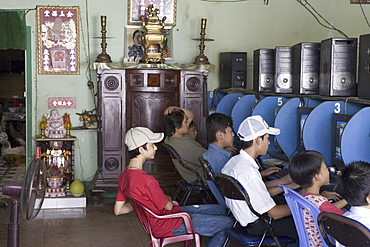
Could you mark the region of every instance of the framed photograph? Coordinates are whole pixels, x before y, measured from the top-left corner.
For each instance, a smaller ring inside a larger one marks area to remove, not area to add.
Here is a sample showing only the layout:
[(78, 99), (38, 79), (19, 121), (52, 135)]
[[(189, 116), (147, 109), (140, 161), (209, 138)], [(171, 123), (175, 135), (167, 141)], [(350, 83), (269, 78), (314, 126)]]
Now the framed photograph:
[(38, 43), (38, 70), (39, 74), (80, 74), (79, 34), (79, 30), (80, 26), (79, 21), (79, 7), (40, 6), (37, 6)]
[[(139, 57), (141, 60), (144, 56), (144, 46), (143, 39), (145, 34), (145, 30), (143, 26), (127, 26), (125, 27), (126, 39), (125, 48), (126, 54), (125, 52), (125, 57)], [(173, 60), (173, 44), (172, 29), (170, 28), (166, 28), (162, 31), (165, 36), (166, 36), (166, 40), (164, 50), (162, 51), (164, 60)]]
[(350, 0), (350, 3), (353, 4), (370, 4), (370, 0)]
[(128, 0), (128, 25), (137, 25), (141, 23), (141, 16), (145, 17), (149, 15), (147, 9), (149, 4), (152, 3), (155, 10), (157, 8), (159, 11), (158, 17), (161, 19), (166, 15), (165, 25), (170, 26), (176, 26), (176, 0)]

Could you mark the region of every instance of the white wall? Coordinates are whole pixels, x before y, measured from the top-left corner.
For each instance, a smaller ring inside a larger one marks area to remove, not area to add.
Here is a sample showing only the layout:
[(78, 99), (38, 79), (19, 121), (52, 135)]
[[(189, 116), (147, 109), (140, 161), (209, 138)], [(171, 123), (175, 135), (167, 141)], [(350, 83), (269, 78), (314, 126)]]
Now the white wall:
[[(90, 110), (94, 108), (90, 90), (86, 87), (87, 79), (88, 58), (92, 63), (101, 51), (100, 44), (101, 40), (92, 37), (100, 37), (100, 15), (107, 15), (107, 36), (112, 38), (108, 40), (107, 52), (114, 62), (121, 62), (125, 51), (124, 47), (125, 39), (124, 27), (127, 23), (127, 1), (119, 0), (68, 0), (60, 1), (50, 0), (46, 1), (26, 0), (0, 0), (0, 6), (4, 9), (31, 9), (27, 15), (27, 25), (32, 27), (32, 77), (32, 81), (26, 82), (32, 84), (33, 92), (32, 98), (33, 106), (32, 114), (33, 118), (32, 124), (33, 128), (32, 137), (39, 133), (39, 123), (42, 115), (50, 111), (47, 107), (47, 97), (77, 97), (77, 109), (66, 111), (60, 110), (61, 115), (67, 112), (71, 114), (71, 119), (74, 126), (79, 125), (78, 117), (75, 113), (85, 109)], [(277, 46), (289, 46), (301, 42), (317, 42), (330, 37), (341, 37), (338, 32), (332, 31), (320, 26), (308, 11), (296, 0), (270, 0), (268, 5), (264, 5), (262, 0), (251, 0), (243, 2), (231, 2), (227, 3), (207, 2), (199, 0), (177, 0), (177, 24), (173, 29), (173, 44), (174, 60), (168, 63), (192, 63), (194, 59), (199, 53), (199, 42), (191, 39), (200, 37), (200, 18), (207, 18), (206, 38), (214, 38), (214, 42), (206, 42), (205, 54), (211, 63), (216, 64), (216, 72), (209, 74), (208, 90), (212, 90), (218, 87), (218, 73), (219, 53), (230, 51), (239, 52), (244, 51), (248, 52), (248, 88), (252, 88), (252, 70), (253, 50), (260, 48), (273, 48)], [(36, 5), (79, 6), (82, 20), (81, 27), (80, 51), (81, 75), (37, 75), (37, 43), (36, 20)], [(350, 37), (355, 37), (370, 32), (358, 4), (351, 5), (349, 0), (309, 0), (310, 4), (333, 25), (344, 32)], [(79, 143), (81, 155), (81, 167), (88, 167), (89, 173), (86, 177), (76, 174), (76, 176), (91, 181), (90, 173), (96, 168), (96, 162), (92, 161), (90, 157), (96, 157), (96, 140), (92, 138), (87, 141)], [(370, 14), (369, 5), (362, 5), (366, 14)], [(95, 74), (93, 70), (93, 80), (96, 85)], [(90, 162), (83, 162), (86, 158)], [(90, 51), (87, 50), (90, 43)]]

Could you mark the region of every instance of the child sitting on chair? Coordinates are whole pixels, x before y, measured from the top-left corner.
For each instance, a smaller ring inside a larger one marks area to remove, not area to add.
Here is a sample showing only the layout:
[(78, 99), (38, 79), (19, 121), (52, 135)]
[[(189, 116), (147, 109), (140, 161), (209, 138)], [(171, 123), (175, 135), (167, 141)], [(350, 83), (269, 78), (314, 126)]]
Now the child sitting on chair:
[[(325, 196), (320, 195), (320, 187), (330, 182), (329, 181), (329, 171), (325, 163), (325, 159), (323, 155), (316, 151), (304, 151), (291, 158), (289, 168), (290, 175), (292, 180), (299, 185), (302, 189), (300, 192), (303, 196), (317, 206), (321, 211), (325, 211), (335, 213), (342, 215), (344, 212), (339, 208), (343, 208), (347, 203), (344, 199), (334, 202), (332, 205)], [(306, 229), (309, 233), (310, 246), (322, 246), (322, 240), (320, 236), (319, 231), (313, 223), (314, 221), (309, 211), (305, 210), (305, 223)], [(336, 192), (330, 192), (338, 200), (341, 197)]]
[(355, 161), (346, 166), (342, 172), (342, 176), (338, 184), (339, 190), (344, 198), (346, 199), (351, 206), (350, 210), (345, 213), (344, 216), (351, 218), (361, 223), (370, 229), (370, 163), (362, 161)]

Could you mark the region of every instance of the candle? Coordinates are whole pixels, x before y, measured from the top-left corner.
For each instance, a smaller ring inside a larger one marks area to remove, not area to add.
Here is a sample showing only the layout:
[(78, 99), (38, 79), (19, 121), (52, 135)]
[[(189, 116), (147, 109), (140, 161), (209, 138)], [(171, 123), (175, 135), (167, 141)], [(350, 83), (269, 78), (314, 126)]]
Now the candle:
[(106, 16), (101, 16), (101, 26), (104, 27), (106, 26)]
[(207, 20), (206, 18), (202, 18), (201, 21), (201, 29), (205, 29), (206, 28), (206, 24)]

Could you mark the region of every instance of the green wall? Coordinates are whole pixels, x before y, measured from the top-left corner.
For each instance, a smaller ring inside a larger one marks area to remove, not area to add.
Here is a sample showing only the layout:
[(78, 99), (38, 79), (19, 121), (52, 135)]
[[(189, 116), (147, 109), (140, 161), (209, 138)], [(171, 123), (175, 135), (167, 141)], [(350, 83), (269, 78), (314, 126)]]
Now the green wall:
[[(93, 101), (90, 90), (86, 86), (88, 79), (88, 59), (93, 62), (101, 51), (100, 44), (101, 40), (93, 37), (100, 37), (100, 15), (107, 15), (107, 36), (112, 38), (108, 39), (107, 52), (114, 62), (121, 62), (125, 52), (125, 27), (127, 23), (127, 1), (119, 0), (108, 0), (104, 1), (92, 0), (37, 1), (33, 0), (0, 0), (0, 6), (4, 9), (31, 9), (27, 14), (27, 25), (31, 27), (31, 57), (28, 61), (32, 61), (27, 79), (27, 84), (32, 90), (32, 108), (27, 110), (31, 117), (29, 122), (32, 130), (29, 136), (33, 138), (39, 133), (39, 125), (42, 115), (51, 112), (47, 107), (47, 97), (76, 97), (77, 103), (77, 110), (59, 111), (62, 115), (66, 112), (71, 114), (71, 121), (74, 126), (79, 125), (78, 117), (75, 113), (85, 109), (90, 110), (94, 108)], [(244, 51), (248, 52), (248, 88), (251, 88), (253, 50), (260, 48), (273, 48), (277, 46), (290, 46), (300, 42), (319, 42), (324, 39), (332, 37), (341, 37), (339, 33), (325, 28), (318, 24), (312, 15), (296, 0), (270, 0), (268, 5), (264, 5), (262, 0), (251, 0), (243, 2), (206, 2), (199, 0), (177, 0), (177, 24), (173, 29), (173, 44), (174, 60), (167, 63), (191, 63), (199, 53), (199, 42), (191, 39), (200, 37), (200, 18), (207, 18), (206, 38), (212, 38), (216, 41), (206, 42), (205, 54), (211, 63), (216, 64), (216, 71), (208, 75), (208, 90), (212, 90), (218, 87), (218, 73), (219, 53), (230, 51), (240, 52)], [(38, 75), (37, 70), (37, 54), (36, 5), (73, 6), (80, 6), (82, 24), (80, 44), (81, 75)], [(357, 37), (362, 34), (370, 33), (369, 28), (358, 4), (350, 4), (350, 0), (309, 0), (310, 4), (333, 25), (344, 32), (350, 37)], [(95, 132), (87, 131), (80, 131), (72, 133), (79, 138), (76, 163), (76, 178), (90, 181), (96, 169), (96, 143)], [(370, 5), (362, 5), (365, 13), (370, 14)], [(94, 70), (91, 78), (96, 83)], [(81, 141), (82, 133), (85, 133), (85, 140)], [(35, 147), (27, 147), (32, 149), (32, 154)], [(87, 45), (90, 44), (90, 52)]]

